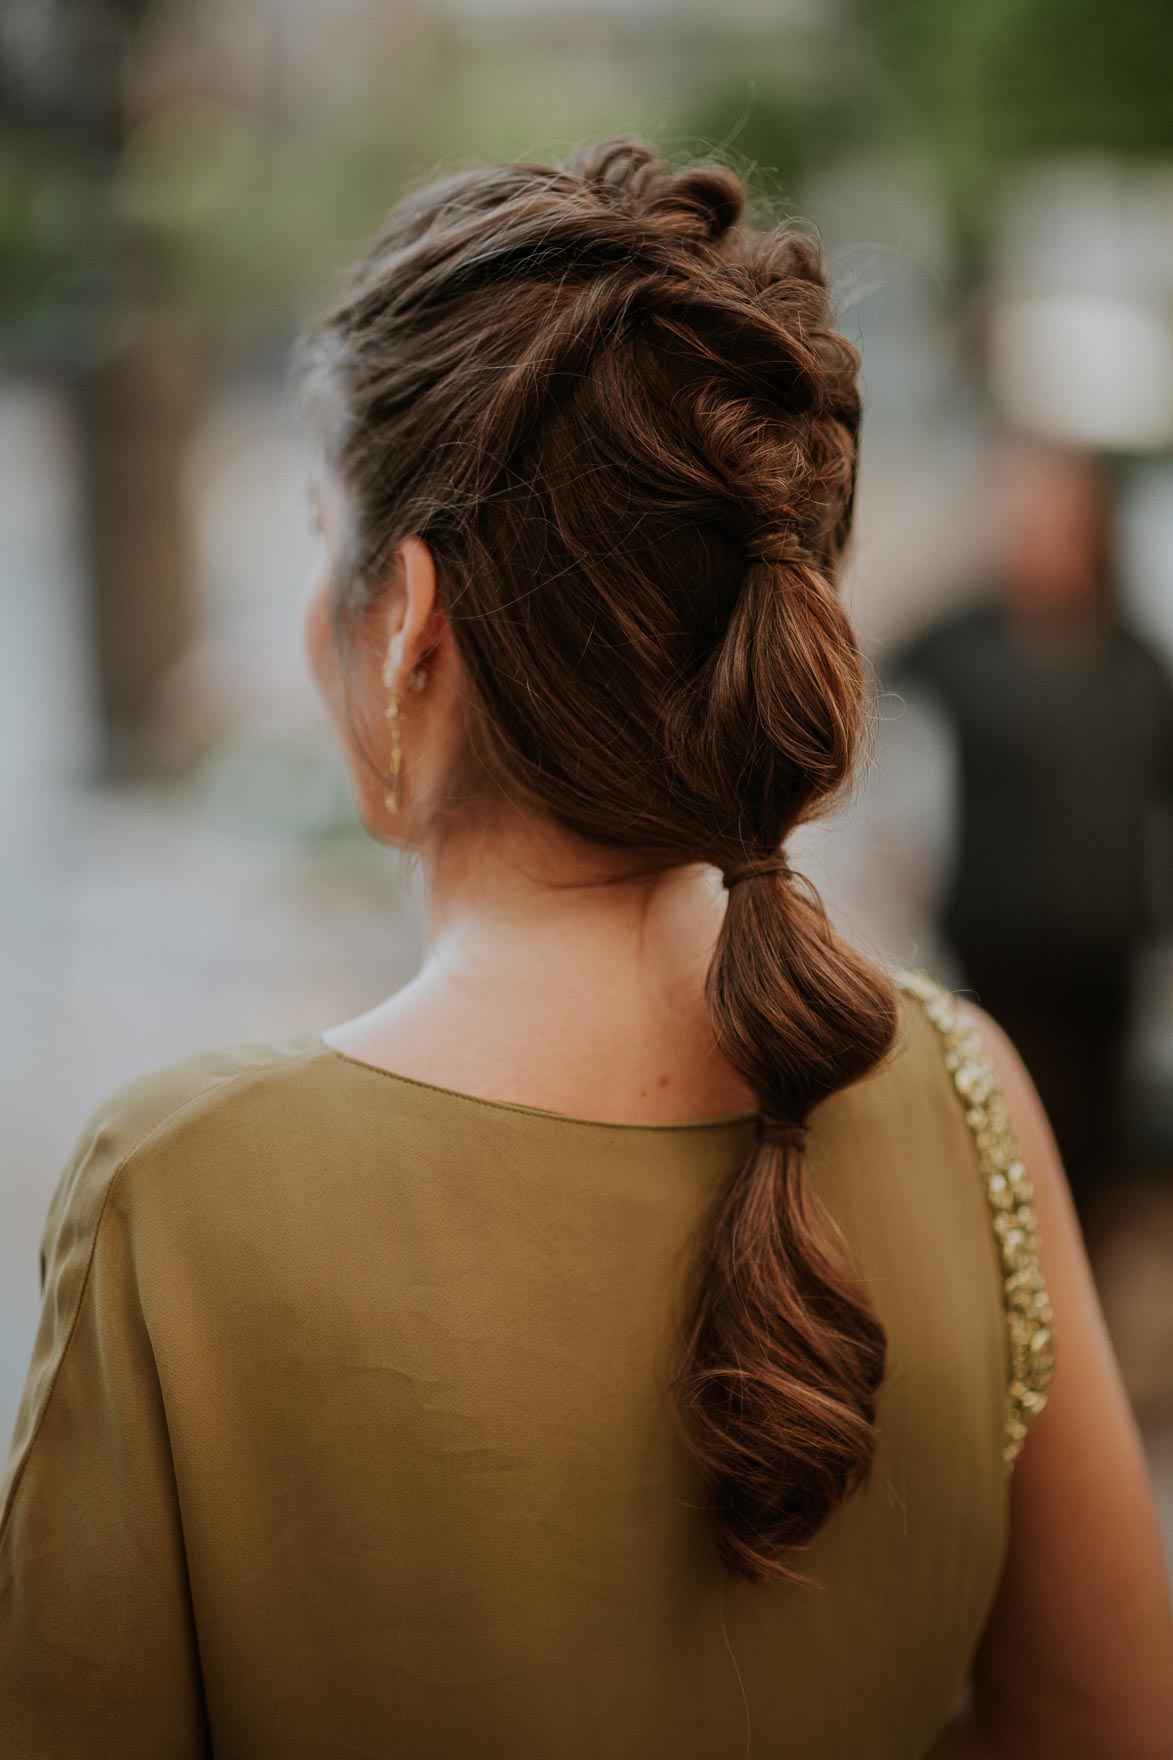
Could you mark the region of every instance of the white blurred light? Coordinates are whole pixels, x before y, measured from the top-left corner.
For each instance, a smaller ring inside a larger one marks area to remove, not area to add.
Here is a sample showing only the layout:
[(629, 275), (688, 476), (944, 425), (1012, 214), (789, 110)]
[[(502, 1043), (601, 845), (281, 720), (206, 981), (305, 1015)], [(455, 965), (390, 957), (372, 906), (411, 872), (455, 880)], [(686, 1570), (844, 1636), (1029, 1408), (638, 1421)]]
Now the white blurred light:
[(1156, 312), (1134, 301), (1116, 297), (1055, 295), (1008, 299), (995, 310), (991, 325), (990, 362), (993, 391), (1013, 425), (1060, 441), (1109, 450), (1148, 450), (1173, 441), (1173, 339), (1168, 326)]

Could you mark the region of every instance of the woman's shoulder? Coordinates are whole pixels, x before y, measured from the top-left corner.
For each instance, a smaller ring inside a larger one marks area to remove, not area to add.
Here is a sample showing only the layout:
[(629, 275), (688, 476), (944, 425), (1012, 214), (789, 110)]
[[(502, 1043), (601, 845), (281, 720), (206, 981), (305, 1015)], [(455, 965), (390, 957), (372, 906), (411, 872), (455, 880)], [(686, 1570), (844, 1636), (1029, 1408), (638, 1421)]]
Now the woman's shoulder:
[(934, 1112), (956, 1119), (965, 1115), (970, 1083), (978, 1083), (979, 1073), (988, 1080), (993, 1076), (960, 996), (926, 968), (902, 964), (884, 964), (881, 969), (896, 993), (896, 1026), (885, 1055), (862, 1076), (821, 1103), (817, 1113), (824, 1125), (854, 1121), (866, 1129), (873, 1114), (899, 1115), (907, 1128), (917, 1113)]
[(319, 1033), (305, 1031), (270, 1037), (235, 1040), (211, 1045), (147, 1068), (115, 1086), (90, 1110), (81, 1131), (115, 1163), (133, 1156), (158, 1137), (211, 1124), (244, 1095), (259, 1089), (289, 1091), (288, 1075), (307, 1060), (324, 1053), (325, 1047)]
[(304, 1061), (323, 1054), (326, 1048), (319, 1032), (304, 1030), (279, 1035), (251, 1037), (218, 1042), (146, 1068), (112, 1089), (91, 1116), (123, 1117), (132, 1128), (148, 1133), (165, 1126), (187, 1110), (197, 1113), (214, 1111), (233, 1092), (279, 1081)]
[(897, 993), (899, 1013), (898, 1028), (884, 1066), (895, 1068), (910, 1082), (945, 1095), (970, 1126), (989, 1122), (978, 1115), (989, 1102), (996, 1108), (1000, 1097), (997, 1071), (981, 1028), (984, 1012), (926, 968), (908, 965), (895, 965), (888, 972)]
[(147, 1068), (112, 1087), (83, 1115), (51, 1200), (41, 1242), (42, 1275), (64, 1227), (73, 1239), (92, 1236), (114, 1189), (125, 1190), (128, 1170), (149, 1163), (182, 1170), (192, 1159), (174, 1151), (198, 1139), (210, 1146), (236, 1128), (240, 1104), (257, 1098), (277, 1116), (288, 1115), (290, 1096), (298, 1090), (290, 1075), (326, 1052), (320, 1034), (303, 1031), (277, 1036), (235, 1040), (211, 1045)]

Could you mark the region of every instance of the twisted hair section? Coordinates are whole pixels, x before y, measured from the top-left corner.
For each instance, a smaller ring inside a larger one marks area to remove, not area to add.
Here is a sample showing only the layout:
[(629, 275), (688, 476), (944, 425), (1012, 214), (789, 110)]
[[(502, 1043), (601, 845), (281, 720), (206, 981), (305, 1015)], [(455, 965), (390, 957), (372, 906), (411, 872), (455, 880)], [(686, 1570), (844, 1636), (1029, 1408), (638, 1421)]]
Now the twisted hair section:
[(792, 1558), (871, 1468), (885, 1338), (808, 1180), (803, 1147), (811, 1109), (880, 1061), (896, 1033), (896, 994), (887, 976), (835, 933), (814, 890), (777, 862), (792, 828), (826, 810), (848, 783), (865, 729), (865, 676), (857, 642), (836, 586), (851, 521), (859, 416), (856, 351), (835, 330), (819, 252), (811, 237), (785, 224), (751, 227), (743, 182), (723, 163), (673, 166), (646, 143), (622, 138), (582, 148), (561, 165), (510, 164), (463, 171), (410, 193), (394, 210), (298, 352), (310, 409), (350, 510), (349, 547), (334, 590), (335, 627), (343, 644), (379, 589), (383, 559), (409, 533), (429, 543), (467, 685), (464, 737), (450, 796), (465, 812), (510, 802), (547, 815), (580, 836), (654, 866), (711, 862), (732, 882), (705, 989), (718, 1041), (761, 1099), (762, 1129), (709, 1215), (680, 1311), (679, 1348), (665, 1380), (683, 1439), (703, 1476), (714, 1539), (729, 1570), (751, 1581), (800, 1576)]

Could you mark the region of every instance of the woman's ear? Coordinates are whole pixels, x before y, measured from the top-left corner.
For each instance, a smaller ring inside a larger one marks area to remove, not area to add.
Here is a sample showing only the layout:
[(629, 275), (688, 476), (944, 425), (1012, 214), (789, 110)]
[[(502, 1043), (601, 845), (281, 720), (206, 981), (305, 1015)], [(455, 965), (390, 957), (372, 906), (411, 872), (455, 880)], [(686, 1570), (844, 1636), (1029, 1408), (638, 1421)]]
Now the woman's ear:
[(401, 684), (418, 665), (427, 663), (442, 639), (445, 619), (437, 603), (435, 565), (429, 546), (420, 537), (408, 536), (397, 545), (391, 563), (397, 587), (388, 597), (384, 654), (388, 671)]

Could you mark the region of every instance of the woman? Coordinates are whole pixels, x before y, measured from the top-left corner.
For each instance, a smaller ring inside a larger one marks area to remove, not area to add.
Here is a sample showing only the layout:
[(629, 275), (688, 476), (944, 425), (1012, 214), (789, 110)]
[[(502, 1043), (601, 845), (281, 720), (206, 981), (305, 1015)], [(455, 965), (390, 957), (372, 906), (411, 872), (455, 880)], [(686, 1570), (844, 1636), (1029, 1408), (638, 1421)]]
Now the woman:
[(780, 853), (790, 831), (842, 791), (862, 734), (863, 665), (833, 584), (850, 522), (859, 405), (854, 351), (832, 330), (819, 257), (808, 238), (746, 226), (741, 183), (720, 165), (673, 170), (642, 144), (617, 140), (553, 166), (465, 171), (404, 201), (305, 344), (305, 381), (322, 444), (318, 491), (327, 547), (307, 618), (309, 649), (372, 835), (417, 852), (428, 885), (428, 953), (419, 977), (365, 1015), (327, 1029), (206, 1051), (138, 1078), (96, 1109), (58, 1189), (44, 1237), (45, 1309), (5, 1484), (1, 1717), (14, 1755), (728, 1757), (1049, 1756), (1157, 1760), (1173, 1746), (1168, 1593), (1150, 1490), (1049, 1129), (1017, 1055), (991, 1021), (922, 974), (888, 972), (840, 939)]

